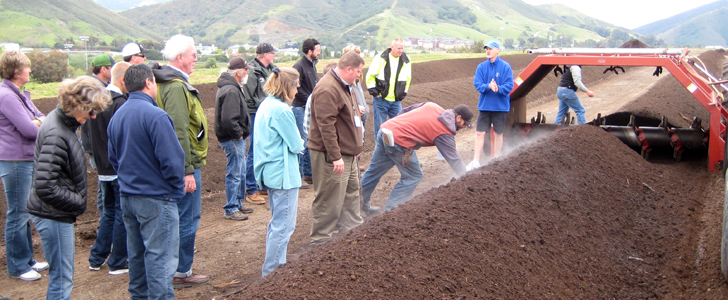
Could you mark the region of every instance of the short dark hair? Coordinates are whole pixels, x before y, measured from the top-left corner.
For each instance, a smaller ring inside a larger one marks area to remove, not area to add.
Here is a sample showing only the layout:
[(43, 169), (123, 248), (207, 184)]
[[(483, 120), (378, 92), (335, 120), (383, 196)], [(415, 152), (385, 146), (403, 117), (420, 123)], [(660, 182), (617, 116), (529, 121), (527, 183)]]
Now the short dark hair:
[(124, 79), (124, 83), (128, 92), (140, 91), (146, 87), (146, 79), (154, 80), (154, 76), (152, 71), (150, 67), (145, 64), (137, 64), (129, 67), (125, 74)]
[(133, 56), (134, 55), (128, 55), (130, 56), (124, 56), (123, 59), (125, 62), (130, 62)]
[(94, 66), (92, 71), (94, 75), (98, 75), (101, 72), (102, 68), (107, 67), (105, 66)]
[(309, 50), (314, 50), (316, 45), (320, 45), (320, 44), (316, 39), (310, 38), (304, 41), (302, 45), (302, 53), (303, 51), (304, 55), (307, 55)]

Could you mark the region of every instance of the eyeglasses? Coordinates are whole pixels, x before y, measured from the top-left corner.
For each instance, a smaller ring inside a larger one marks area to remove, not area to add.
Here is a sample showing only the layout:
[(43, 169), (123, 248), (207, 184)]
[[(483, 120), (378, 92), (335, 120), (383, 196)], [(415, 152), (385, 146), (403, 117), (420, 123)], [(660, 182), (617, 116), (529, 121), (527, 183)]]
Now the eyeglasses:
[(141, 53), (143, 54), (136, 54), (132, 56), (142, 57), (140, 58), (145, 58), (145, 54)]

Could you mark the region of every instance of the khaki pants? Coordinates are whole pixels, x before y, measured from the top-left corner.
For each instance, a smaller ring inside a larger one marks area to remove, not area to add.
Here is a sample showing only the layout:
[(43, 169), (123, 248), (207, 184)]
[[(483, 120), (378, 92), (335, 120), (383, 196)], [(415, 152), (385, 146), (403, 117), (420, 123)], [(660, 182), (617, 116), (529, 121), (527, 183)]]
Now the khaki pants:
[(331, 237), (338, 222), (342, 225), (342, 230), (349, 230), (363, 223), (360, 213), (360, 187), (356, 157), (343, 155), (342, 159), (345, 165), (344, 172), (340, 175), (333, 173), (333, 162), (326, 162), (326, 153), (314, 150), (310, 150), (313, 180), (313, 187), (315, 196), (312, 206), (313, 222), (310, 235), (313, 243), (325, 242)]

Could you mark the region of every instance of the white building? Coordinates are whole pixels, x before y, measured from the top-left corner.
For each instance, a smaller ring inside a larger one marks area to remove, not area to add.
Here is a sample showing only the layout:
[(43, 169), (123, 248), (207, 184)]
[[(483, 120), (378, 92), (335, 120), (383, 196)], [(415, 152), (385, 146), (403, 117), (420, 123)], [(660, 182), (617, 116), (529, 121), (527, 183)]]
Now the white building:
[(20, 49), (20, 45), (17, 43), (0, 43), (0, 48), (1, 48), (5, 51), (19, 51)]

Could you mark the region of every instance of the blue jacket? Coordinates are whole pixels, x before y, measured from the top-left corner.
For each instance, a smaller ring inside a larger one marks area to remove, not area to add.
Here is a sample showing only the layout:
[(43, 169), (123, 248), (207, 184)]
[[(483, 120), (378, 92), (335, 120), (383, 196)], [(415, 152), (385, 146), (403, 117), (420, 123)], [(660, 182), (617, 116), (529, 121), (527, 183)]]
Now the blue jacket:
[(109, 160), (113, 168), (117, 172), (121, 195), (125, 196), (134, 195), (145, 196), (160, 200), (173, 201), (181, 199), (184, 195), (185, 156), (177, 137), (171, 117), (163, 110), (159, 108), (153, 98), (141, 92), (132, 92), (125, 103), (116, 112), (111, 119), (107, 128)]
[(253, 136), (266, 138), (256, 138), (254, 145), (254, 168), (255, 178), (259, 186), (275, 189), (289, 189), (301, 187), (301, 179), (299, 168), (298, 154), (304, 150), (304, 145), (297, 128), (296, 121), (290, 106), (279, 99), (269, 95), (260, 105), (256, 113)]
[[(478, 65), (474, 78), (474, 85), (476, 89), (480, 94), (479, 98), (478, 111), (506, 112), (510, 111), (510, 93), (513, 88), (514, 83), (512, 70), (510, 64), (502, 59), (498, 56), (494, 62), (487, 60)], [(499, 89), (497, 93), (492, 91), (488, 86), (494, 78)]]

